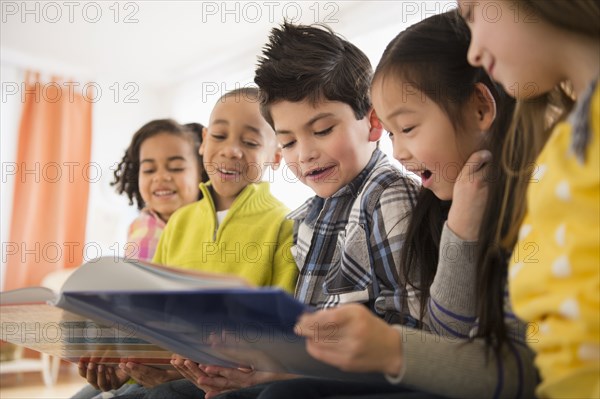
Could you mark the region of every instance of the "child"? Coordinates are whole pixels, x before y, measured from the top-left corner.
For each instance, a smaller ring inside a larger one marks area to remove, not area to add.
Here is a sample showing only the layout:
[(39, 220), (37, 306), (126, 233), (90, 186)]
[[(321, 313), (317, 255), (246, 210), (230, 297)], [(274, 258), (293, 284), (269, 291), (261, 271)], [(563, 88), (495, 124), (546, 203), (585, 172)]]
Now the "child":
[[(132, 206), (134, 201), (141, 213), (131, 224), (128, 231), (128, 242), (125, 248), (125, 257), (148, 261), (152, 259), (161, 234), (168, 220), (175, 210), (198, 200), (200, 176), (205, 175), (199, 150), (203, 125), (193, 124), (182, 125), (171, 119), (149, 121), (133, 135), (132, 140), (114, 174), (115, 178), (111, 185), (116, 186), (119, 194), (126, 193)], [(76, 394), (74, 398), (90, 398), (100, 393), (99, 388), (105, 390), (117, 388), (129, 377), (123, 376), (111, 384), (111, 379), (107, 373), (113, 374), (114, 370), (102, 367), (100, 374), (94, 364), (79, 363), (79, 373), (92, 384)]]
[(292, 240), (292, 224), (284, 219), (289, 209), (269, 193), (269, 184), (261, 181), (263, 173), (268, 166), (277, 167), (282, 157), (272, 130), (260, 114), (258, 106), (258, 90), (254, 88), (242, 88), (226, 94), (218, 100), (211, 114), (208, 128), (203, 131), (203, 139), (200, 151), (210, 182), (200, 185), (202, 199), (176, 213), (162, 235), (153, 262), (171, 266), (238, 275), (259, 286), (276, 286), (293, 292), (297, 277), (297, 270), (290, 252)]
[(132, 206), (135, 201), (141, 215), (130, 224), (125, 256), (148, 261), (152, 260), (158, 241), (168, 219), (178, 208), (196, 201), (199, 196), (198, 182), (200, 182), (200, 176), (205, 176), (201, 157), (198, 152), (202, 138), (201, 134), (202, 124), (190, 124), (182, 126), (170, 119), (151, 121), (138, 130), (133, 137), (131, 143), (117, 169), (114, 173), (116, 179), (110, 185), (116, 185), (119, 194), (126, 193)]
[[(307, 351), (318, 359), (348, 371), (386, 373), (389, 383), (370, 384), (311, 379), (300, 379), (274, 383), (264, 389), (247, 390), (221, 397), (258, 397), (262, 399), (282, 397), (292, 398), (399, 397), (530, 397), (537, 380), (531, 353), (524, 344), (524, 327), (512, 314), (505, 298), (507, 252), (497, 245), (496, 231), (504, 232), (508, 218), (498, 220), (496, 213), (503, 199), (511, 206), (517, 200), (510, 190), (504, 199), (504, 182), (510, 180), (496, 161), (515, 104), (494, 86), (483, 70), (469, 66), (465, 58), (468, 46), (468, 28), (457, 20), (457, 13), (447, 13), (429, 18), (402, 32), (387, 47), (375, 73), (371, 87), (374, 106), (385, 127), (390, 131), (395, 157), (409, 169), (421, 176), (424, 186), (411, 218), (402, 255), (402, 273), (408, 286), (414, 286), (420, 303), (420, 316), (430, 316), (429, 326), (435, 334), (400, 325), (389, 326), (358, 305), (349, 305), (304, 316), (298, 321), (297, 332), (307, 337)], [(446, 199), (453, 201), (443, 227), (438, 222)], [(329, 340), (314, 339), (326, 333)]]
[[(170, 266), (215, 272), (236, 274), (259, 286), (276, 286), (292, 292), (297, 278), (297, 269), (290, 253), (292, 238), (292, 223), (284, 219), (289, 209), (269, 193), (269, 184), (260, 180), (267, 166), (276, 167), (280, 164), (281, 154), (273, 131), (260, 114), (258, 104), (258, 90), (254, 88), (242, 88), (227, 93), (218, 100), (211, 114), (208, 128), (203, 130), (203, 140), (199, 151), (210, 182), (200, 185), (202, 199), (179, 210), (170, 220), (161, 237), (153, 262)], [(168, 377), (161, 372), (152, 374), (145, 385), (153, 386), (166, 381)], [(121, 370), (130, 373), (143, 366), (128, 363), (121, 366)], [(124, 396), (142, 396), (147, 392), (139, 390), (134, 392), (127, 392)]]
[[(510, 270), (511, 300), (517, 315), (530, 323), (528, 333), (537, 338), (529, 344), (537, 352), (536, 361), (543, 379), (536, 393), (542, 397), (600, 397), (600, 206), (600, 89), (598, 82), (600, 71), (600, 4), (595, 0), (549, 1), (522, 1), (495, 1), (499, 18), (492, 23), (483, 16), (488, 1), (473, 3), (460, 1), (461, 11), (473, 34), (468, 57), (472, 65), (482, 66), (520, 102), (510, 139), (527, 139), (530, 154), (537, 155), (536, 170), (531, 185), (525, 175), (521, 180), (521, 189), (527, 188), (527, 201), (512, 223), (517, 227), (522, 223)], [(513, 159), (513, 148), (507, 147), (504, 155)], [(573, 107), (572, 95), (578, 99)], [(554, 117), (550, 125), (548, 117)]]
[[(314, 26), (298, 26), (287, 24), (273, 30), (257, 70), (255, 80), (261, 91), (261, 106), (264, 117), (274, 128), (286, 162), (297, 178), (317, 194), (287, 217), (294, 220), (294, 256), (300, 272), (295, 298), (320, 310), (346, 303), (359, 303), (387, 322), (417, 325), (412, 310), (412, 299), (403, 289), (400, 282), (400, 254), (408, 220), (416, 197), (417, 187), (413, 181), (391, 165), (386, 157), (376, 146), (383, 129), (371, 106), (369, 92), (372, 70), (368, 58), (356, 47), (329, 30)], [(206, 373), (234, 373), (232, 379), (240, 377), (246, 385), (290, 376), (259, 372), (245, 373), (241, 371), (209, 366)], [(183, 374), (196, 383), (196, 376), (205, 375), (195, 364), (178, 359), (173, 362)], [(210, 384), (197, 384), (207, 391), (207, 398), (215, 394)]]

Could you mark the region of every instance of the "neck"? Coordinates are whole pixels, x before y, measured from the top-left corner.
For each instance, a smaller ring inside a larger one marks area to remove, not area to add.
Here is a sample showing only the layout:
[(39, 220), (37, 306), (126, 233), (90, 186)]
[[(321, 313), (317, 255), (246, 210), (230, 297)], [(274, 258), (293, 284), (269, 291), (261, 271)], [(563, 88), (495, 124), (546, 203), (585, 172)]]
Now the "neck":
[(222, 211), (230, 209), (236, 197), (228, 197), (222, 196), (212, 187), (210, 187), (210, 190), (215, 208), (215, 211)]
[(578, 34), (572, 34), (573, 38), (570, 38), (568, 46), (565, 46), (564, 69), (565, 77), (570, 81), (577, 96), (581, 95), (592, 81), (597, 78), (600, 73), (600, 44), (597, 40)]
[(156, 215), (165, 223), (167, 223), (171, 215), (172, 214), (162, 214), (155, 211)]

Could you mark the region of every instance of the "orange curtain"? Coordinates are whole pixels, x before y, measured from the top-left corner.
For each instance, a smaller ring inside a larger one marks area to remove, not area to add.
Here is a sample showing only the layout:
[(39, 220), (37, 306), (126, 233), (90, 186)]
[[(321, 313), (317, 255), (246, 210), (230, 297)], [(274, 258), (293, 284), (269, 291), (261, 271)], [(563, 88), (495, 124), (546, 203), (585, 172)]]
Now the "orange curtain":
[(73, 86), (54, 78), (49, 82), (40, 82), (39, 75), (28, 74), (24, 83), (22, 116), (20, 121), (14, 197), (9, 242), (5, 247), (6, 265), (5, 290), (38, 285), (47, 273), (58, 269), (74, 267), (82, 263), (86, 223), (89, 188), (90, 173), (92, 103), (86, 94), (72, 89), (83, 85)]

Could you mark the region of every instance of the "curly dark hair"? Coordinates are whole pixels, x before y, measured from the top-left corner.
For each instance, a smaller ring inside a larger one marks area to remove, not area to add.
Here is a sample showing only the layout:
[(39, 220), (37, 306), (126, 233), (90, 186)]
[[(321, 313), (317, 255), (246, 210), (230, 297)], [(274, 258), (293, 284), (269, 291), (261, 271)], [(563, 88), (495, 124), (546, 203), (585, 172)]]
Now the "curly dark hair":
[(198, 151), (202, 141), (202, 131), (204, 126), (198, 123), (190, 123), (182, 125), (171, 119), (160, 119), (151, 121), (142, 126), (133, 136), (130, 144), (126, 150), (123, 157), (114, 173), (114, 181), (109, 184), (116, 187), (117, 193), (121, 194), (125, 193), (129, 199), (129, 205), (134, 205), (134, 201), (139, 211), (145, 206), (144, 202), (139, 191), (138, 179), (140, 164), (139, 160), (141, 144), (147, 139), (160, 134), (165, 133), (179, 136), (191, 141), (194, 146), (194, 151), (197, 158), (199, 171), (201, 172), (201, 181), (205, 182), (209, 179), (202, 165), (202, 158)]

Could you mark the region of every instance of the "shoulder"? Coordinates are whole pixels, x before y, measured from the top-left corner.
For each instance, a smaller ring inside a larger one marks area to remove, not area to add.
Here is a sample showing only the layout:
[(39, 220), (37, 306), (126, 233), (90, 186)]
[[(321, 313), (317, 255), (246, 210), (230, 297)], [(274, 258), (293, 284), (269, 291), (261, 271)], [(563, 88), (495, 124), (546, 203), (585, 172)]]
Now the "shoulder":
[(408, 207), (412, 208), (416, 202), (416, 198), (420, 188), (419, 184), (405, 173), (387, 161), (386, 163), (376, 166), (368, 178), (361, 193), (361, 207), (372, 208), (378, 206), (384, 206), (393, 205), (399, 207)]
[(290, 210), (285, 204), (274, 196), (270, 191), (270, 186), (268, 182), (262, 182), (257, 184), (256, 185), (256, 189), (252, 194), (256, 199), (256, 204), (261, 215), (267, 215), (270, 217), (275, 217), (284, 219)]
[(203, 213), (203, 202), (207, 202), (207, 200), (202, 199), (182, 207), (176, 210), (170, 218), (167, 224), (166, 228), (171, 230), (175, 228), (179, 228), (186, 225), (190, 223), (195, 223), (194, 219)]
[(132, 231), (140, 228), (152, 226), (164, 227), (164, 222), (159, 219), (158, 215), (146, 208), (145, 208), (140, 211), (138, 216), (130, 223), (129, 230)]

